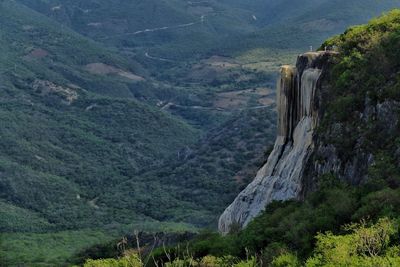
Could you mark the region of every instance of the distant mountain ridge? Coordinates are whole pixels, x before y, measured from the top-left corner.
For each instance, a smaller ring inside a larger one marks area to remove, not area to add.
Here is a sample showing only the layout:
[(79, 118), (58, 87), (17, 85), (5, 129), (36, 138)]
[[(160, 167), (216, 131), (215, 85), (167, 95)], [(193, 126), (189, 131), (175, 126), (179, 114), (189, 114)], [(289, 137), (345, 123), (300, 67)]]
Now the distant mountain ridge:
[[(319, 0), (285, 1), (273, 0), (239, 1), (215, 0), (194, 2), (190, 1), (163, 1), (159, 0), (141, 1), (107, 1), (53, 0), (49, 1), (37, 0), (18, 0), (28, 6), (68, 26), (77, 31), (98, 41), (131, 49), (136, 52), (151, 50), (157, 55), (173, 59), (187, 59), (194, 55), (203, 55), (213, 51), (223, 51), (228, 55), (259, 47), (294, 48), (303, 50), (312, 45), (316, 46), (328, 37), (343, 31), (349, 25), (365, 23), (372, 17), (396, 7), (400, 6), (400, 0), (353, 0), (349, 1), (339, 0)], [(187, 24), (193, 24), (188, 27), (178, 28), (173, 27)], [(147, 30), (156, 29), (163, 29), (155, 33)], [(138, 31), (145, 31), (138, 35), (134, 35)]]

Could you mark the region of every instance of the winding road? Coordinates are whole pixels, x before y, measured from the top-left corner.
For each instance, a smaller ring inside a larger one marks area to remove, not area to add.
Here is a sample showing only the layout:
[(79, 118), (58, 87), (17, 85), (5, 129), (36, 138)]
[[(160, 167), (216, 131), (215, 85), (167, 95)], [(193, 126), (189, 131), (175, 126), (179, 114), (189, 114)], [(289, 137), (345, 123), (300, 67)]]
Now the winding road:
[(172, 103), (168, 103), (162, 107), (161, 106), (161, 110), (165, 110), (173, 106), (183, 108), (199, 109), (203, 110), (207, 110), (226, 111), (240, 111), (249, 110), (260, 109), (269, 108), (273, 105), (263, 105), (251, 107), (242, 108), (228, 109), (212, 107), (196, 106), (185, 106)]
[(188, 23), (170, 26), (166, 26), (148, 29), (140, 30), (133, 32), (124, 33), (120, 34), (112, 35), (100, 38), (98, 39), (108, 39), (121, 36), (137, 35), (154, 32), (163, 31), (171, 29), (176, 29), (185, 28), (193, 26), (197, 24), (203, 24), (205, 20), (206, 16), (204, 15), (202, 15), (199, 21), (192, 22)]
[(149, 55), (149, 53), (147, 52), (145, 52), (145, 57), (150, 59), (162, 61), (167, 62), (176, 62), (176, 61), (168, 59), (157, 57)]

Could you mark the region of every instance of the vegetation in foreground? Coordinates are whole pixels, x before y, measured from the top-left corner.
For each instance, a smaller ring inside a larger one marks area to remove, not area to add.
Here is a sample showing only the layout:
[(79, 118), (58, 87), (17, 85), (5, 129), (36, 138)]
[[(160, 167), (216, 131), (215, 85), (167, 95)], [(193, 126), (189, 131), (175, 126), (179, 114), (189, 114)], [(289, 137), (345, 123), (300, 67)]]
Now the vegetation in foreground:
[(220, 256), (207, 256), (196, 258), (191, 255), (189, 249), (173, 260), (168, 251), (164, 250), (166, 258), (170, 261), (164, 262), (158, 262), (155, 258), (149, 257), (142, 259), (137, 251), (131, 250), (125, 251), (124, 255), (118, 259), (87, 260), (83, 266), (86, 267), (131, 267), (154, 266), (179, 267), (252, 267), (261, 266), (284, 267), (298, 267), (303, 266), (307, 267), (340, 266), (365, 267), (374, 266), (386, 267), (400, 265), (399, 226), (399, 221), (390, 220), (387, 217), (379, 219), (376, 224), (368, 225), (363, 221), (358, 224), (354, 224), (346, 225), (343, 230), (346, 233), (336, 235), (331, 232), (320, 233), (315, 237), (316, 241), (316, 245), (310, 257), (303, 263), (297, 255), (283, 248), (280, 248), (279, 255), (271, 258), (269, 254), (252, 256), (248, 254), (245, 260), (230, 255)]

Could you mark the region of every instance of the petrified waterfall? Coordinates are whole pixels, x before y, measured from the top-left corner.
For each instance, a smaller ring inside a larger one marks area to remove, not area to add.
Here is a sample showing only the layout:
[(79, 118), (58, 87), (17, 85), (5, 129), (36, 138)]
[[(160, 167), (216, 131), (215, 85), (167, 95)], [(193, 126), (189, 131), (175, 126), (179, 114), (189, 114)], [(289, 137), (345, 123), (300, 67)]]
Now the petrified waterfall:
[(278, 135), (273, 149), (266, 164), (259, 170), (255, 179), (240, 193), (229, 207), (224, 211), (219, 220), (219, 230), (224, 233), (229, 232), (231, 226), (236, 223), (243, 228), (270, 203), (275, 200), (285, 200), (298, 198), (302, 188), (302, 176), (306, 162), (311, 154), (313, 146), (313, 134), (318, 118), (318, 113), (314, 108), (315, 93), (322, 70), (316, 67), (315, 61), (325, 52), (301, 54), (298, 59), (297, 67), (285, 66), (281, 67), (281, 77), (278, 83), (278, 97), (277, 101), (278, 111)]

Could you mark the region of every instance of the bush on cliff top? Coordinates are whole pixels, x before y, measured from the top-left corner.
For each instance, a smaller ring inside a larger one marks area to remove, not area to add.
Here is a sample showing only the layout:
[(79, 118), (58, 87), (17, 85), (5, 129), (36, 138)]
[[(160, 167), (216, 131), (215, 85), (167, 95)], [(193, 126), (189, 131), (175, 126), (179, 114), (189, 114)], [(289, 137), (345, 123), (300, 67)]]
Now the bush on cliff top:
[[(349, 110), (357, 110), (362, 111), (364, 100), (366, 96), (377, 102), (381, 102), (389, 98), (396, 100), (400, 100), (400, 90), (395, 90), (399, 88), (400, 53), (397, 51), (400, 44), (400, 10), (394, 10), (383, 16), (375, 19), (365, 25), (352, 27), (340, 35), (327, 40), (322, 47), (337, 47), (340, 53), (340, 60), (333, 70), (333, 80), (335, 81), (333, 95), (335, 102), (341, 101), (343, 97), (355, 96), (355, 100), (347, 105), (353, 107)], [(353, 105), (358, 100), (360, 105)]]

